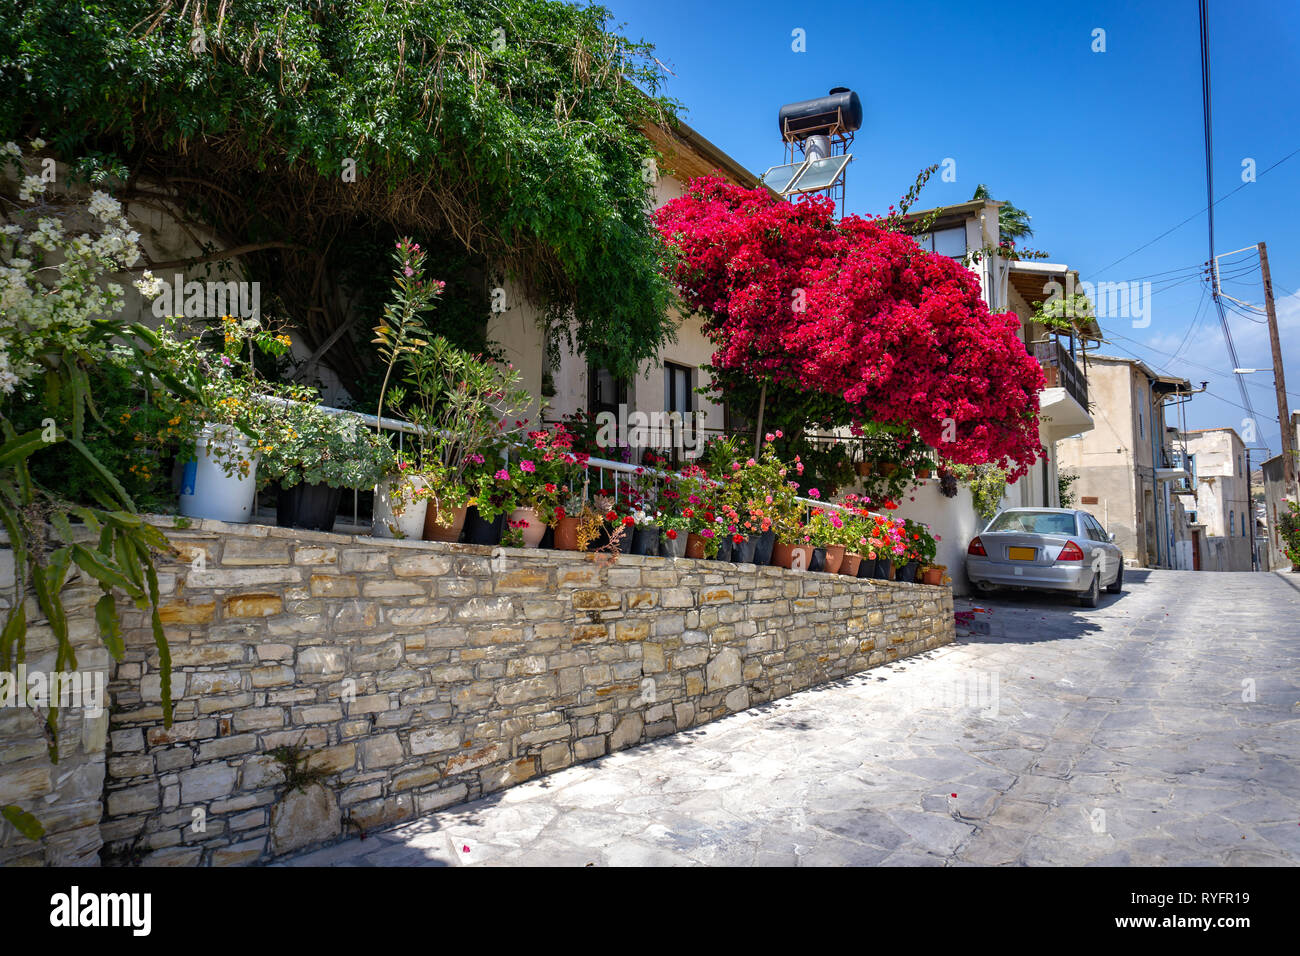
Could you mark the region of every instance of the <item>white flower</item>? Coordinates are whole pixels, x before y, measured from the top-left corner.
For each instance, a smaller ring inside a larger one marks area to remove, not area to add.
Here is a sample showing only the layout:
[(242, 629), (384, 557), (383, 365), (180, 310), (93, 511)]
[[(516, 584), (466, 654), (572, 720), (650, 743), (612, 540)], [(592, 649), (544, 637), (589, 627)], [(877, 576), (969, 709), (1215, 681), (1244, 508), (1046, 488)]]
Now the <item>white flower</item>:
[(26, 202), (34, 201), (35, 196), (43, 194), (45, 190), (45, 184), (39, 176), (29, 175), (24, 178), (19, 190), (19, 199)]
[(31, 147), (35, 150), (43, 149), (46, 145), (46, 141), (39, 137), (31, 140)]
[(147, 269), (143, 274), (141, 279), (135, 281), (133, 284), (144, 297), (151, 299), (156, 298), (161, 292), (165, 286), (164, 282), (156, 277)]
[(4, 144), (0, 151), (17, 158), (21, 158), (22, 152), (15, 142), (9, 141)]

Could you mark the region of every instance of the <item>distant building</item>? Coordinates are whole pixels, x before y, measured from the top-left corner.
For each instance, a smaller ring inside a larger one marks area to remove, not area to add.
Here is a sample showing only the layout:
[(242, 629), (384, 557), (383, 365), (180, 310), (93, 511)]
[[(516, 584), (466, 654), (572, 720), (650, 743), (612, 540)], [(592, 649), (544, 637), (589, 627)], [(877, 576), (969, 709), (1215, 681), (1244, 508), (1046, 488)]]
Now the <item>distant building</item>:
[(1186, 469), (1190, 475), (1189, 487), (1194, 497), (1196, 523), (1206, 530), (1200, 543), (1200, 570), (1252, 571), (1253, 506), (1250, 500), (1246, 445), (1234, 428), (1223, 428), (1185, 430), (1180, 436), (1186, 455)]

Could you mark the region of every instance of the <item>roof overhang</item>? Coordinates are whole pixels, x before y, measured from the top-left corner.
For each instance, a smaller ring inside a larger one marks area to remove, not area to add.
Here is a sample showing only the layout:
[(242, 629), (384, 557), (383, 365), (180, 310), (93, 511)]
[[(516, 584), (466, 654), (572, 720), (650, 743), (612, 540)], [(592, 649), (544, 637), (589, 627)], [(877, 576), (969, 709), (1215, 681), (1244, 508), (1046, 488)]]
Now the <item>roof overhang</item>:
[[(1048, 288), (1049, 284), (1055, 282), (1063, 291), (1082, 288), (1078, 272), (1063, 264), (1028, 260), (1011, 260), (1009, 268), (1009, 282), (1019, 295), (1033, 308), (1047, 300), (1054, 292)], [(1076, 324), (1076, 333), (1080, 338), (1102, 341), (1101, 331), (1095, 317), (1089, 317)]]
[(684, 184), (695, 177), (720, 173), (729, 182), (747, 188), (761, 187), (759, 177), (681, 120), (672, 120), (666, 127), (647, 121), (642, 129), (662, 155), (661, 170), (680, 180)]

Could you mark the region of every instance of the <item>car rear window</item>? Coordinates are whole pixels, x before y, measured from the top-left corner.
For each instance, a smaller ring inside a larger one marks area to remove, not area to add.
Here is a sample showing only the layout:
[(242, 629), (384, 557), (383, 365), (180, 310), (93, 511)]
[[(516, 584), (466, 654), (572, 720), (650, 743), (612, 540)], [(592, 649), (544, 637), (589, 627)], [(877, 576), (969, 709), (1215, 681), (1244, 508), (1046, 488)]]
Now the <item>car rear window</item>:
[(1055, 534), (1068, 535), (1076, 533), (1075, 516), (1068, 513), (1028, 511), (1003, 512), (997, 516), (985, 531), (992, 532), (1016, 532), (1040, 534)]

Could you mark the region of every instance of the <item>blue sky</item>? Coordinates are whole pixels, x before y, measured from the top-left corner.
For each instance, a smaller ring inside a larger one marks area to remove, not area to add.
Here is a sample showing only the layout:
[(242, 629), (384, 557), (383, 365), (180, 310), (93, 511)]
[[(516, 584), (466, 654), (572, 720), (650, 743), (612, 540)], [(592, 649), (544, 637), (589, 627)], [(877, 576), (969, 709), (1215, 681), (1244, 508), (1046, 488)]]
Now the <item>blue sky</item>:
[[(1087, 281), (1152, 281), (1149, 326), (1135, 329), (1131, 318), (1102, 318), (1107, 354), (1137, 355), (1154, 368), (1210, 385), (1186, 406), (1188, 427), (1234, 426), (1243, 431), (1244, 412), (1216, 314), (1192, 269), (1208, 259), (1198, 20), (1196, 2), (989, 5), (951, 2), (683, 2), (679, 0), (604, 0), (629, 37), (651, 41), (669, 70), (663, 92), (683, 103), (685, 121), (756, 173), (783, 160), (776, 116), (780, 104), (824, 94), (831, 86), (849, 86), (862, 97), (865, 113), (848, 179), (847, 211), (881, 213), (911, 185), (921, 167), (955, 159), (955, 183), (933, 177), (918, 201), (921, 208), (966, 201), (980, 182), (1031, 214), (1035, 235), (1027, 244), (1072, 267)], [(1215, 206), (1216, 252), (1267, 242), (1279, 315), (1291, 407), (1300, 408), (1300, 153), (1265, 174), (1264, 170), (1300, 147), (1300, 3), (1210, 0), (1215, 198), (1242, 187), (1243, 159), (1254, 159), (1258, 179)], [(1243, 367), (1271, 367), (1265, 325), (1229, 312), (1229, 324)], [(1276, 454), (1280, 447), (1272, 373), (1246, 376), (1262, 440)], [(1258, 306), (1263, 290), (1252, 254), (1226, 259), (1224, 292)], [(795, 29), (804, 30), (806, 53), (791, 50)], [(1146, 248), (1138, 248), (1190, 216), (1192, 220)], [(1105, 52), (1092, 52), (1097, 28), (1105, 30)]]

